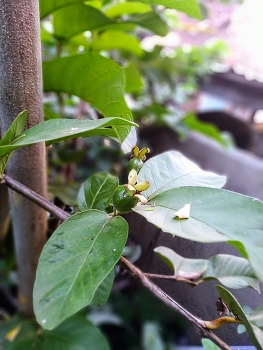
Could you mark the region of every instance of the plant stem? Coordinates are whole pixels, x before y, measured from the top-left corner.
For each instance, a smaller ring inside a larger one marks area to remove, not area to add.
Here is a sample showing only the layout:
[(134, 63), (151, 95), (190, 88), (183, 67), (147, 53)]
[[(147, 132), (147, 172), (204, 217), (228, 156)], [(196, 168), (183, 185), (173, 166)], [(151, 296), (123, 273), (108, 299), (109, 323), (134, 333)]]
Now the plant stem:
[[(156, 285), (152, 282), (149, 279), (141, 270), (131, 263), (125, 258), (121, 255), (120, 261), (126, 270), (128, 270), (133, 276), (137, 277), (146, 288), (152, 292), (155, 296), (172, 309), (177, 312), (183, 316), (205, 337), (209, 338), (223, 350), (231, 350), (231, 348), (211, 331), (206, 326), (207, 322), (209, 327), (209, 321), (204, 321), (196, 317), (189, 312), (185, 309), (162, 290)], [(10, 176), (5, 175), (4, 177), (6, 185), (10, 188), (26, 197), (39, 205), (51, 213), (62, 221), (63, 221), (70, 217), (70, 215), (46, 200), (30, 189), (9, 177)]]
[(148, 289), (159, 299), (175, 311), (179, 313), (183, 316), (204, 336), (210, 339), (222, 349), (227, 350), (232, 350), (229, 346), (213, 333), (206, 328), (204, 321), (196, 317), (190, 313), (174, 300), (156, 285), (149, 280), (142, 271), (131, 263), (125, 258), (121, 256), (120, 261), (129, 272), (140, 280), (143, 285)]
[(43, 208), (56, 217), (63, 221), (67, 219), (70, 215), (47, 200), (35, 192), (19, 182), (13, 179), (9, 176), (8, 175), (4, 175), (4, 179), (7, 186), (13, 190), (19, 193), (25, 197), (29, 199)]

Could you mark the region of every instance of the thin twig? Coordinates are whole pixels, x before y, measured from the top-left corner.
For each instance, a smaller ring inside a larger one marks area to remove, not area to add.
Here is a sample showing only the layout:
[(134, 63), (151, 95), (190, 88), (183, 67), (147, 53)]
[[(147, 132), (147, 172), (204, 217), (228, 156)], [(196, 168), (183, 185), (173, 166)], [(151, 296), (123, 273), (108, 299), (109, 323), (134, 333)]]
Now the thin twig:
[(195, 281), (191, 280), (191, 279), (176, 275), (166, 275), (156, 274), (148, 273), (144, 273), (144, 274), (147, 278), (156, 279), (163, 279), (172, 281), (176, 281), (185, 282), (192, 285), (196, 286), (200, 284), (203, 281)]
[[(159, 299), (168, 306), (175, 311), (179, 313), (183, 316), (204, 336), (210, 339), (222, 349), (225, 350), (231, 350), (231, 348), (211, 331), (205, 327), (205, 321), (198, 318), (193, 315), (185, 309), (162, 290), (156, 285), (152, 282), (146, 276), (141, 270), (131, 263), (125, 258), (121, 256), (120, 261), (125, 268), (127, 270), (133, 275), (138, 278), (145, 287), (149, 290)], [(39, 205), (58, 218), (62, 221), (66, 220), (70, 215), (62, 210), (22, 184), (17, 181), (6, 175), (4, 177), (6, 185), (10, 188), (24, 196)]]
[(19, 193), (25, 197), (29, 199), (43, 208), (56, 217), (63, 221), (67, 219), (70, 215), (53, 204), (24, 185), (8, 176), (9, 175), (4, 175), (4, 179), (7, 186), (13, 190)]
[(225, 350), (231, 350), (231, 348), (224, 342), (212, 332), (205, 327), (204, 321), (196, 317), (190, 313), (174, 300), (156, 285), (148, 279), (142, 271), (131, 263), (125, 258), (121, 256), (120, 261), (129, 272), (140, 280), (143, 285), (148, 289), (159, 299), (175, 311), (179, 313), (187, 319), (194, 327), (198, 329), (201, 334), (210, 339), (222, 349)]

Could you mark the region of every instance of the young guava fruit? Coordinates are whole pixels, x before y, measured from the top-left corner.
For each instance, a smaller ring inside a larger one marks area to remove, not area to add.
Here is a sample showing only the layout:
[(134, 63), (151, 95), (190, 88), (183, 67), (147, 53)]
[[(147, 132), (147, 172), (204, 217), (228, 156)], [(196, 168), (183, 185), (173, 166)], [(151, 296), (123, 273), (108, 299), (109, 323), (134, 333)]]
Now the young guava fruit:
[(133, 191), (129, 190), (128, 185), (119, 185), (115, 191), (114, 191), (112, 199), (114, 208), (119, 211), (119, 212), (124, 213), (131, 211), (131, 209), (135, 207), (139, 200), (139, 199), (133, 196), (135, 192), (135, 190)]
[(138, 158), (132, 158), (128, 163), (128, 173), (133, 169), (135, 169), (138, 174), (141, 169), (144, 163), (142, 159)]

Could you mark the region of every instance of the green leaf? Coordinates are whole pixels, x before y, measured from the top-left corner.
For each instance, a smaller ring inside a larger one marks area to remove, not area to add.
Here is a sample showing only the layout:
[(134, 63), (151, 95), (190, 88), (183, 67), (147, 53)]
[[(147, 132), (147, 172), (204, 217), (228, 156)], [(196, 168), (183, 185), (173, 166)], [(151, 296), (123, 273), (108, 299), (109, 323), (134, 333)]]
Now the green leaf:
[(108, 30), (104, 32), (103, 32), (98, 36), (95, 37), (93, 41), (91, 46), (93, 50), (99, 51), (116, 49), (132, 53), (139, 56), (143, 53), (143, 51), (137, 38), (127, 33), (121, 31), (113, 30)]
[[(255, 274), (258, 279), (263, 282), (263, 273), (262, 269), (263, 263), (263, 203), (259, 200), (229, 191), (217, 189), (201, 187), (181, 187), (161, 193), (154, 197), (148, 204), (155, 204), (151, 211), (142, 208), (144, 206), (137, 206), (133, 210), (144, 217), (149, 221), (163, 230), (177, 236), (194, 241), (206, 243), (221, 242), (227, 242), (237, 248), (242, 255), (249, 260)], [(186, 203), (190, 203), (190, 217), (187, 219), (176, 219), (174, 213), (184, 207)]]
[(109, 174), (105, 173), (96, 173), (87, 179), (82, 185), (79, 191), (78, 198), (78, 205), (81, 211), (89, 209), (93, 209), (104, 210), (111, 203), (112, 195), (119, 183), (118, 178)]
[(224, 301), (233, 314), (238, 316), (238, 317), (244, 325), (250, 337), (250, 339), (257, 349), (260, 350), (263, 348), (263, 332), (260, 328), (256, 326), (251, 323), (250, 322), (244, 311), (238, 302), (232, 294), (227, 290), (221, 286), (217, 285), (219, 286), (216, 287), (220, 295), (220, 296)]
[(130, 30), (134, 28), (134, 24), (122, 22), (118, 23), (104, 15), (101, 11), (91, 6), (88, 6), (82, 3), (76, 3), (60, 9), (53, 14), (54, 32), (54, 36), (59, 39), (68, 39), (73, 36), (80, 33), (87, 31), (113, 29), (119, 28), (121, 30)]
[(103, 281), (97, 289), (90, 305), (93, 306), (102, 306), (108, 300), (112, 287), (115, 276), (115, 273), (113, 268)]
[(28, 112), (29, 111), (25, 110), (18, 115), (10, 126), (6, 133), (0, 141), (0, 145), (8, 145), (15, 141), (23, 131), (25, 127), (28, 116)]
[[(49, 91), (64, 92), (78, 96), (88, 102), (102, 113), (105, 117), (120, 116), (127, 120), (132, 120), (132, 116), (131, 112), (127, 106), (124, 97), (124, 88), (125, 84), (123, 71), (115, 62), (99, 55), (94, 53), (80, 55), (62, 58), (43, 63), (43, 73), (44, 89), (47, 93)], [(119, 138), (122, 142), (128, 134), (130, 129), (128, 126), (121, 126), (115, 129)]]
[(146, 180), (150, 180), (150, 188), (146, 191), (143, 192), (144, 196), (150, 200), (159, 194), (168, 190), (185, 186), (202, 186), (207, 187), (220, 188), (225, 184), (226, 178), (200, 169), (197, 165), (185, 157), (180, 153), (176, 151), (169, 151), (151, 158), (145, 162), (138, 176), (138, 183)]
[[(17, 139), (24, 129), (26, 124), (26, 121), (28, 116), (28, 112), (29, 111), (25, 110), (18, 115), (10, 126), (6, 133), (0, 141), (0, 147), (3, 146), (7, 146), (11, 144)], [(7, 163), (12, 153), (11, 151), (10, 153), (0, 158), (0, 180), (3, 174)]]
[(211, 138), (216, 141), (224, 147), (228, 147), (229, 143), (222, 135), (220, 131), (214, 124), (206, 122), (199, 120), (198, 119), (193, 113), (190, 113), (184, 117), (183, 121), (191, 131), (196, 131)]
[(43, 331), (37, 343), (37, 349), (42, 350), (52, 349), (53, 350), (86, 350), (88, 343), (88, 348), (92, 349), (101, 350), (108, 350), (110, 349), (106, 339), (99, 329), (90, 322), (83, 316), (78, 315), (74, 315), (74, 316), (66, 320), (62, 324), (51, 331), (43, 330)]
[(63, 119), (53, 119), (39, 124), (25, 131), (11, 145), (5, 146), (7, 145), (0, 146), (0, 158), (7, 154), (20, 147), (40, 142), (45, 141), (48, 145), (54, 143), (64, 140), (72, 139), (78, 137), (96, 136), (99, 135), (117, 138), (121, 135), (116, 134), (115, 130), (121, 127), (127, 127), (135, 124), (124, 119), (116, 117), (118, 118), (107, 118), (96, 120), (85, 120)]
[(141, 2), (131, 1), (127, 2), (117, 3), (111, 3), (104, 8), (104, 14), (111, 18), (118, 17), (125, 15), (132, 14), (144, 13), (152, 11), (152, 7), (149, 5), (145, 4)]
[(203, 349), (206, 350), (220, 350), (220, 348), (209, 339), (204, 339), (206, 338), (202, 339)]
[(207, 260), (203, 259), (188, 259), (181, 256), (169, 248), (161, 246), (154, 249), (154, 250), (173, 271), (176, 276), (191, 279), (201, 278), (205, 280), (216, 279), (226, 286), (226, 287), (235, 289), (242, 288), (249, 286), (260, 292), (259, 288), (259, 284), (248, 261), (243, 258), (230, 255), (220, 254), (212, 257)]
[(42, 19), (53, 12), (62, 7), (67, 6), (74, 3), (83, 3), (83, 0), (47, 0), (49, 1), (43, 0), (39, 0), (40, 18)]
[(125, 67), (123, 67), (123, 69), (125, 76), (125, 91), (129, 93), (141, 91), (144, 86), (144, 83), (142, 78), (136, 66), (131, 62)]
[(53, 234), (46, 244), (41, 254), (37, 270), (33, 296), (34, 298), (34, 309), (37, 321), (46, 329), (52, 329), (84, 307), (91, 303), (97, 289), (108, 275), (120, 258), (123, 249), (126, 242), (128, 231), (128, 226), (126, 221), (121, 217), (111, 217), (105, 213), (97, 210), (88, 210), (74, 215), (60, 225), (60, 226)]
[(263, 305), (261, 305), (258, 307), (250, 313), (247, 317), (250, 323), (256, 326), (262, 330), (263, 332)]
[(168, 27), (166, 23), (156, 12), (152, 11), (151, 12), (143, 13), (145, 14), (134, 15), (129, 18), (129, 22), (131, 22), (150, 30), (151, 31), (156, 34), (162, 36), (164, 36), (168, 34)]
[(167, 8), (175, 9), (176, 10), (185, 13), (190, 16), (199, 19), (201, 19), (200, 9), (199, 8), (197, 0), (143, 0), (143, 2), (155, 5), (161, 5)]

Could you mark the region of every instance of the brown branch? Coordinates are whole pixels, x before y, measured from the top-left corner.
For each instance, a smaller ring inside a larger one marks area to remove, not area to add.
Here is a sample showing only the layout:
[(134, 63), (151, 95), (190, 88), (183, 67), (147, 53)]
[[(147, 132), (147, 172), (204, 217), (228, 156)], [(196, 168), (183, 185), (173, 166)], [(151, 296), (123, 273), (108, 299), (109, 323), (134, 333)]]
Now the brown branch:
[[(189, 277), (189, 278), (178, 275), (165, 275), (148, 273), (144, 273), (144, 274), (147, 278), (156, 279), (162, 279), (174, 281), (186, 282), (187, 283), (196, 286), (203, 282), (203, 280), (193, 281), (192, 279), (196, 278), (197, 274), (193, 273), (191, 277)], [(199, 272), (198, 275), (199, 276), (200, 276)]]
[[(225, 350), (231, 350), (231, 348), (210, 330), (205, 326), (208, 321), (204, 321), (196, 317), (189, 312), (156, 285), (152, 282), (149, 279), (141, 270), (131, 263), (125, 258), (121, 256), (120, 261), (126, 270), (127, 270), (134, 276), (138, 278), (145, 287), (149, 290), (159, 299), (165, 304), (178, 313), (184, 317), (204, 336), (210, 339), (222, 349)], [(9, 177), (10, 176), (5, 175), (4, 177), (6, 185), (34, 202), (42, 207), (51, 213), (62, 221), (66, 220), (70, 215), (46, 200), (30, 189)]]
[(25, 197), (29, 199), (43, 208), (53, 215), (58, 218), (62, 221), (66, 220), (70, 215), (47, 200), (35, 192), (19, 182), (13, 179), (9, 176), (4, 174), (4, 178), (6, 186), (19, 193)]
[(227, 350), (231, 350), (231, 348), (211, 331), (205, 327), (205, 321), (201, 320), (190, 313), (174, 300), (156, 285), (148, 279), (142, 271), (131, 263), (125, 258), (121, 256), (120, 261), (125, 268), (127, 270), (134, 276), (138, 278), (144, 286), (148, 289), (159, 299), (164, 303), (175, 311), (179, 313), (186, 318), (188, 322), (189, 322), (204, 336), (210, 339), (217, 345), (222, 349)]

